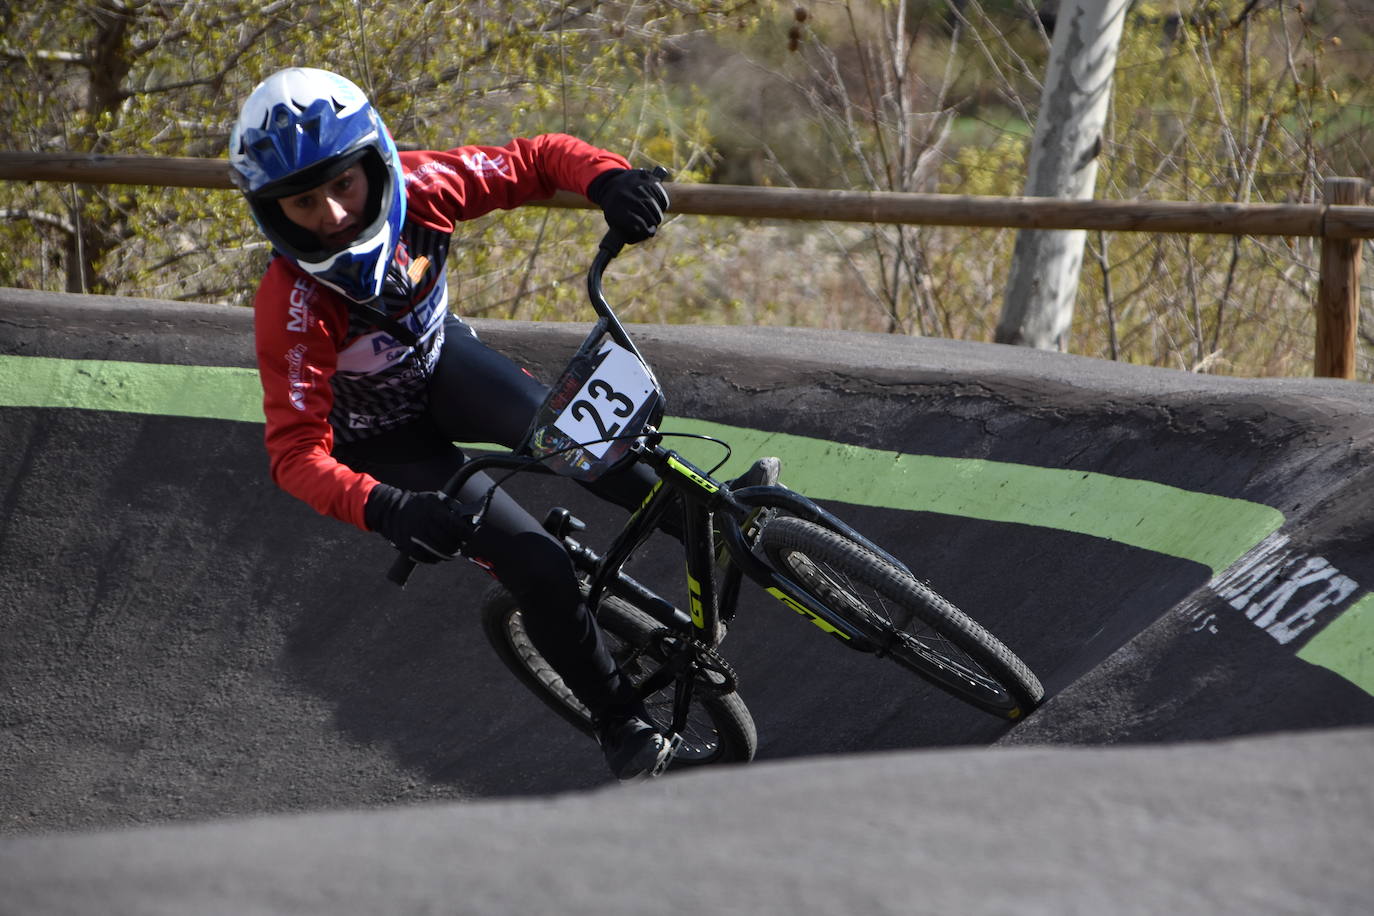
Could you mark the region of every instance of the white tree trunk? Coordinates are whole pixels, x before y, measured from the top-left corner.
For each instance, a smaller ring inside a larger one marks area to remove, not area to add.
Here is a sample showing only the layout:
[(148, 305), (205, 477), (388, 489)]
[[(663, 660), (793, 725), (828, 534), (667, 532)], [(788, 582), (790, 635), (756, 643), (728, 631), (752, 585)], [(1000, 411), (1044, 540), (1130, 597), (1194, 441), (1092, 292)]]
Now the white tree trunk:
[[(1060, 0), (1040, 107), (1029, 158), (1025, 196), (1090, 199), (1093, 195), (1103, 128), (1107, 114), (1113, 76), (1128, 0)], [(1072, 318), (1086, 233), (1076, 230), (1022, 230), (1018, 235), (996, 338), (997, 342), (1063, 350)]]

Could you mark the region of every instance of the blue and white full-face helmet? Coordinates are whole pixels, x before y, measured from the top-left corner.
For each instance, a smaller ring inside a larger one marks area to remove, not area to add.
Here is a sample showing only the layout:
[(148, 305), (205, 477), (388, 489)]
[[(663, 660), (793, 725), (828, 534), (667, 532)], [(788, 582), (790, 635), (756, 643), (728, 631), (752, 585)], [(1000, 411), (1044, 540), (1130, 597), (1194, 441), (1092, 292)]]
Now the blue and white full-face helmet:
[[(356, 302), (366, 302), (379, 296), (405, 220), (404, 180), (395, 143), (361, 88), (333, 72), (310, 68), (288, 68), (275, 73), (259, 84), (244, 102), (230, 138), (231, 177), (247, 201), (259, 227), (276, 250), (318, 280)], [(370, 190), (359, 236), (344, 249), (327, 250), (316, 236), (287, 219), (278, 200), (319, 186), (356, 163), (363, 165)]]

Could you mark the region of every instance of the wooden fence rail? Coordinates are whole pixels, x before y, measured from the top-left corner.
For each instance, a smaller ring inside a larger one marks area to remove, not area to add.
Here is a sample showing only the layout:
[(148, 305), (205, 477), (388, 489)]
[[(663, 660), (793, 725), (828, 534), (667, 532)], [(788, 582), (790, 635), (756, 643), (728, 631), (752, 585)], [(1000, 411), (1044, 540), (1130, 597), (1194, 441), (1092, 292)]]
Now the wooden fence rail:
[[(1374, 207), (1365, 206), (1370, 184), (1362, 179), (1332, 178), (1326, 180), (1324, 203), (1307, 205), (1198, 203), (1169, 201), (1123, 201), (977, 197), (973, 196), (677, 184), (670, 186), (674, 212), (700, 215), (1024, 229), (1073, 229), (1164, 233), (1310, 237), (1322, 239), (1314, 375), (1354, 379), (1359, 308), (1362, 241), (1374, 237)], [(105, 184), (125, 184), (222, 189), (231, 188), (226, 160), (0, 152), (0, 179)], [(543, 205), (584, 209), (592, 205), (579, 195), (561, 193)]]

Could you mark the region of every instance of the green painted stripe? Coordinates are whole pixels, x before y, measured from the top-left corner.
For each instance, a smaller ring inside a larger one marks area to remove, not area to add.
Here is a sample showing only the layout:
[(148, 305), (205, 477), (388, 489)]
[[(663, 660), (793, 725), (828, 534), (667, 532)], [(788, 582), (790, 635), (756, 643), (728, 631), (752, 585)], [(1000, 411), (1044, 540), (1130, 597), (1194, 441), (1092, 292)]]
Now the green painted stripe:
[[(783, 459), (787, 483), (812, 497), (854, 504), (1039, 526), (1083, 534), (1197, 562), (1218, 573), (1283, 523), (1282, 513), (1261, 504), (1188, 491), (1151, 482), (1090, 473), (983, 460), (905, 454), (683, 418), (669, 418), (664, 430), (718, 437), (734, 446), (734, 458), (719, 472), (727, 477), (742, 472), (755, 455), (774, 454)], [(86, 409), (262, 422), (260, 389), (256, 371), (247, 368), (181, 366), (127, 362), (0, 356), (0, 405)], [(669, 442), (695, 463), (709, 468), (724, 455), (719, 445), (684, 439)]]
[(231, 367), (184, 366), (97, 360), (78, 360), (0, 355), (0, 406), (73, 408), (263, 423), (261, 388), (256, 370)]
[[(1046, 527), (1093, 536), (1200, 563), (1218, 574), (1284, 522), (1282, 512), (1262, 504), (1185, 490), (1147, 481), (1098, 474), (977, 459), (946, 458), (869, 449), (825, 440), (672, 418), (663, 424), (665, 430), (718, 436), (731, 444), (736, 454), (721, 473), (727, 477), (741, 472), (755, 455), (772, 454), (783, 459), (785, 482), (812, 497), (868, 506), (939, 513), (963, 517)], [(693, 461), (708, 467), (722, 456), (718, 446), (685, 441), (678, 448)]]
[(1356, 685), (1367, 693), (1374, 695), (1374, 593), (1366, 595), (1329, 623), (1297, 653), (1297, 657), (1315, 665), (1327, 668)]

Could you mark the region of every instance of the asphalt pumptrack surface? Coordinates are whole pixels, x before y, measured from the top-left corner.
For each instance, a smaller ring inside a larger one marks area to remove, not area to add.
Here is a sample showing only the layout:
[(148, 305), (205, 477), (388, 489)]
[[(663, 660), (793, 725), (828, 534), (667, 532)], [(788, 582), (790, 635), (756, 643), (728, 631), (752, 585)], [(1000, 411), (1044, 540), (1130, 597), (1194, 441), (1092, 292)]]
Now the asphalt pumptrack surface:
[[(1374, 397), (1366, 383), (1215, 378), (991, 345), (806, 330), (631, 326), (669, 395), (664, 430), (717, 435), (735, 448), (726, 477), (763, 453), (782, 457), (784, 483), (813, 497), (898, 556), (1017, 651), (1046, 684), (1047, 702), (1022, 722), (1009, 725), (956, 702), (889, 663), (848, 651), (754, 588), (723, 646), (760, 730), (759, 760), (624, 786), (611, 784), (595, 747), (525, 693), (482, 640), (475, 605), (489, 580), (468, 563), (421, 569), (403, 591), (385, 581), (390, 548), (298, 505), (268, 480), (248, 311), (228, 307), (0, 291), (0, 914), (605, 913), (1369, 913), (1374, 894)], [(587, 327), (479, 321), (481, 336), (551, 381)], [(532, 506), (567, 505), (598, 531), (621, 517), (564, 480), (536, 479), (512, 485)], [(668, 549), (636, 560), (635, 575), (673, 589), (681, 556)], [(681, 451), (709, 467), (721, 451), (683, 440)]]

